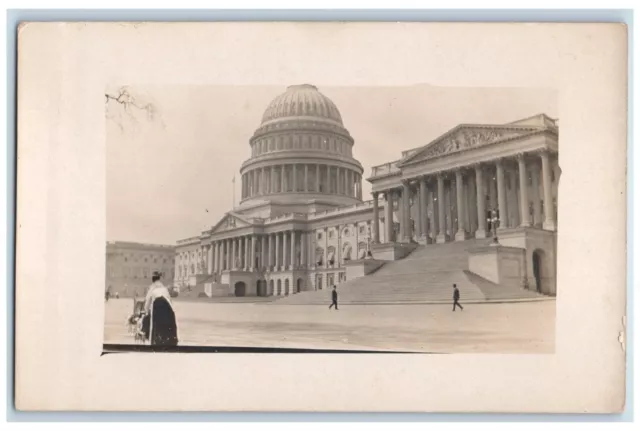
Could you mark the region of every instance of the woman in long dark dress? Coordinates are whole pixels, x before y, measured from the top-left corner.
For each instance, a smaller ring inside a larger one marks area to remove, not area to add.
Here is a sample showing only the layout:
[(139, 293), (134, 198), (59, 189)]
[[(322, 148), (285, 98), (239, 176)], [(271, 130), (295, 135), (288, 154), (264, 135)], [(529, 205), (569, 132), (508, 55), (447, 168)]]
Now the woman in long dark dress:
[(178, 343), (177, 320), (172, 305), (169, 291), (160, 281), (161, 273), (155, 271), (152, 276), (152, 283), (147, 293), (145, 304), (145, 312), (149, 317), (149, 325), (148, 338), (151, 345), (168, 346), (176, 346)]

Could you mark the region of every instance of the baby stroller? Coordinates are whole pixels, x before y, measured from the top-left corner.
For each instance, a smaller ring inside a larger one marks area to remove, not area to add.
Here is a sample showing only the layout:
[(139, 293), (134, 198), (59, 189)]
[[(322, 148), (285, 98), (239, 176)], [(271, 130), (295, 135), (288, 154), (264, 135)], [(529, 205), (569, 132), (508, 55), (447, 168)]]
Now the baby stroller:
[(149, 316), (144, 311), (144, 300), (137, 300), (134, 296), (134, 303), (133, 314), (131, 314), (127, 320), (128, 330), (129, 334), (134, 336), (134, 341), (137, 343), (144, 343), (148, 338), (150, 321)]

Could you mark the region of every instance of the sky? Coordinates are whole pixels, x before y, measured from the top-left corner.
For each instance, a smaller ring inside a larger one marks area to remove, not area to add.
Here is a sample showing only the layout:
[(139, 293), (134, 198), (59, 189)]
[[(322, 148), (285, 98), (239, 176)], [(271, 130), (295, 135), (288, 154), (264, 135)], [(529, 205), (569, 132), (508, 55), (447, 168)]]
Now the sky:
[[(112, 99), (106, 99), (107, 240), (167, 244), (175, 244), (177, 240), (197, 235), (214, 225), (233, 205), (233, 180), (236, 176), (235, 203), (239, 202), (240, 182), (239, 167), (250, 155), (249, 139), (259, 125), (264, 111), (271, 100), (285, 91), (287, 87), (269, 86), (171, 86), (156, 87), (131, 86), (126, 89), (130, 96), (120, 98), (134, 103), (121, 103)], [(364, 179), (370, 175), (372, 166), (398, 159), (403, 150), (425, 145), (460, 123), (503, 124), (541, 113), (557, 118), (557, 92), (551, 89), (531, 88), (455, 88), (421, 85), (402, 87), (324, 87), (319, 83), (311, 83), (332, 100), (340, 110), (344, 124), (355, 141), (353, 155), (364, 167)], [(370, 199), (370, 184), (363, 180), (363, 200)], [(121, 87), (107, 88), (107, 94), (117, 97)]]

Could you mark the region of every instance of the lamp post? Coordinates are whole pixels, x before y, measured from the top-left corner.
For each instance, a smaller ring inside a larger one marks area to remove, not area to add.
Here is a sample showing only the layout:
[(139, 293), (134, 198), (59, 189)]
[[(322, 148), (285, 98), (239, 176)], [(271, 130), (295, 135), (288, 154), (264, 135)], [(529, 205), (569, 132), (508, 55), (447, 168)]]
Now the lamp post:
[(497, 224), (498, 224), (500, 220), (498, 216), (498, 213), (496, 209), (492, 209), (490, 215), (490, 216), (487, 220), (490, 224), (491, 222), (492, 237), (492, 241), (491, 246), (498, 246), (499, 244), (497, 234)]

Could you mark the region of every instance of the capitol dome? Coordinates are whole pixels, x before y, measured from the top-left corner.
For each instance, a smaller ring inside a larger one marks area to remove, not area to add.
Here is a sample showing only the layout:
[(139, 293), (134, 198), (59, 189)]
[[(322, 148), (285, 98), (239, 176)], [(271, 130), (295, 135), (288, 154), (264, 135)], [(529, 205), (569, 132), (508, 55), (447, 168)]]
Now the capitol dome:
[(330, 120), (342, 125), (342, 119), (339, 111), (334, 103), (327, 97), (318, 91), (316, 86), (308, 84), (303, 84), (289, 86), (286, 91), (272, 100), (265, 111), (262, 118), (262, 124), (278, 119), (292, 117), (312, 117)]
[(275, 97), (269, 104), (264, 112), (260, 124), (250, 139), (251, 157), (244, 162), (240, 170), (242, 178), (242, 192), (241, 205), (247, 206), (269, 202), (285, 205), (298, 205), (313, 201), (321, 201), (330, 206), (352, 205), (361, 201), (362, 166), (353, 156), (354, 140), (344, 125), (339, 110), (333, 102), (313, 85), (302, 84), (287, 87), (286, 91)]

